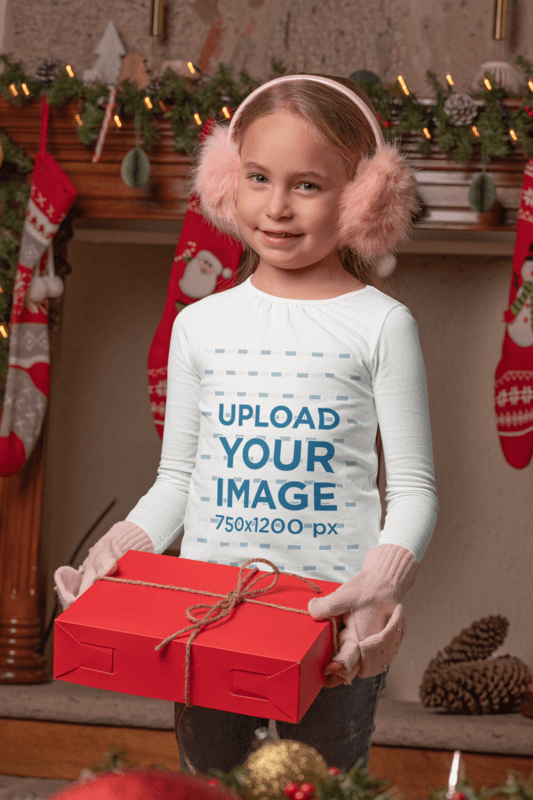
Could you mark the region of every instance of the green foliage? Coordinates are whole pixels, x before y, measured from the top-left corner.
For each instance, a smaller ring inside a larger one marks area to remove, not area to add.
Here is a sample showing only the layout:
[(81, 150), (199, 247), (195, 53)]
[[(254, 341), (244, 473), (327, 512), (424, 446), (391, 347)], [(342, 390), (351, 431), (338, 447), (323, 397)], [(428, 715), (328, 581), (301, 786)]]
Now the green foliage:
[[(20, 242), (30, 190), (23, 177), (33, 169), (33, 162), (12, 141), (7, 135), (0, 132), (0, 140), (4, 154), (4, 159), (0, 171), (0, 322), (8, 330), (12, 303), (13, 283), (17, 267)], [(8, 338), (0, 337), (0, 400), (3, 396), (8, 362)]]
[[(525, 110), (526, 106), (533, 107), (533, 91), (528, 88), (522, 107), (511, 114), (502, 105), (506, 94), (492, 77), (492, 92), (482, 85), (472, 96), (484, 100), (476, 126), (481, 136), (476, 137), (470, 126), (456, 126), (445, 112), (443, 107), (450, 90), (443, 90), (434, 73), (428, 72), (428, 79), (437, 95), (435, 106), (429, 107), (423, 104), (412, 94), (405, 96), (398, 87), (386, 88), (376, 81), (361, 81), (361, 86), (369, 95), (381, 120), (384, 139), (389, 140), (400, 134), (419, 134), (418, 151), (429, 156), (434, 143), (441, 153), (446, 153), (459, 163), (466, 163), (477, 155), (485, 162), (504, 157), (518, 146), (528, 158), (533, 154), (533, 121)], [(260, 84), (242, 70), (235, 79), (228, 65), (220, 64), (214, 76), (202, 75), (195, 86), (168, 69), (150, 94), (152, 109), (145, 102), (146, 92), (127, 80), (117, 85), (117, 101), (121, 115), (134, 117), (140, 146), (147, 151), (159, 141), (156, 119), (163, 114), (169, 121), (174, 135), (174, 147), (177, 152), (192, 153), (201, 129), (193, 117), (196, 112), (204, 122), (206, 118), (225, 120), (221, 110), (224, 105), (235, 108)], [(46, 88), (26, 75), (21, 65), (2, 55), (0, 59), (4, 64), (4, 72), (0, 77), (0, 94), (13, 104), (20, 106), (47, 93), (51, 106), (59, 107), (71, 100), (79, 100), (82, 125), (76, 130), (83, 145), (92, 146), (97, 141), (110, 91), (104, 83), (86, 85), (62, 69), (56, 79)], [(533, 65), (521, 55), (515, 60), (533, 81)], [(273, 59), (270, 78), (286, 74), (285, 66)], [(8, 89), (12, 83), (19, 89), (17, 98)], [(31, 95), (26, 96), (20, 89), (24, 81)], [(512, 142), (509, 132), (511, 128), (516, 132), (517, 142)], [(431, 142), (422, 134), (425, 127), (431, 132)], [(392, 126), (383, 125), (392, 121)]]

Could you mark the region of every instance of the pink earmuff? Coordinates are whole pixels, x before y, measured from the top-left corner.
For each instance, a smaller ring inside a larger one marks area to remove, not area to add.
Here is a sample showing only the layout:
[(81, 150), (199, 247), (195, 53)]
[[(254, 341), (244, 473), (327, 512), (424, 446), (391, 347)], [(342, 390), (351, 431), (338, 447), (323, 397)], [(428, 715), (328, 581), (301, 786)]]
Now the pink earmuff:
[[(236, 124), (244, 109), (260, 92), (276, 83), (298, 80), (308, 80), (328, 85), (349, 97), (361, 109), (373, 130), (377, 145), (376, 155), (362, 159), (353, 180), (348, 183), (342, 194), (338, 217), (339, 246), (350, 246), (363, 258), (382, 260), (383, 266), (387, 262), (386, 255), (401, 241), (406, 238), (413, 212), (418, 208), (414, 174), (397, 148), (385, 142), (379, 124), (370, 109), (360, 97), (342, 84), (328, 78), (312, 75), (288, 75), (270, 81), (260, 86), (243, 101), (233, 116), (230, 126), (214, 125), (201, 144), (193, 177), (193, 190), (199, 195), (202, 214), (219, 229), (242, 241), (236, 218), (236, 206), (240, 168), (240, 158), (233, 136)], [(391, 269), (384, 266), (379, 272), (383, 275)]]

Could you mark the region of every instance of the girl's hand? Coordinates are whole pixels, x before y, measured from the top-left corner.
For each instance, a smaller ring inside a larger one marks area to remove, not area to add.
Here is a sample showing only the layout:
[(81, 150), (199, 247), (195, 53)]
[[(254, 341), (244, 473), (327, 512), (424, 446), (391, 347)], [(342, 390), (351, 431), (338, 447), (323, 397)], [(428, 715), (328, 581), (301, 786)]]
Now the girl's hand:
[(68, 566), (59, 567), (54, 574), (56, 584), (55, 588), (64, 610), (70, 605), (98, 579), (106, 575), (112, 575), (117, 569), (117, 561), (130, 549), (141, 550), (147, 552), (154, 552), (152, 542), (146, 533), (138, 526), (130, 522), (123, 521), (117, 523), (89, 550), (89, 554), (79, 569)]
[(405, 623), (400, 600), (414, 581), (419, 566), (409, 550), (398, 545), (384, 544), (371, 549), (366, 556), (362, 572), (349, 580), (334, 592), (323, 598), (314, 598), (309, 602), (308, 611), (314, 619), (325, 619), (332, 616), (344, 615), (345, 626), (340, 635), (340, 649), (335, 658), (326, 668), (325, 674), (329, 675), (325, 687), (332, 687), (341, 683), (350, 684), (356, 675), (365, 678), (379, 674), (385, 670), (398, 650), (404, 631)]

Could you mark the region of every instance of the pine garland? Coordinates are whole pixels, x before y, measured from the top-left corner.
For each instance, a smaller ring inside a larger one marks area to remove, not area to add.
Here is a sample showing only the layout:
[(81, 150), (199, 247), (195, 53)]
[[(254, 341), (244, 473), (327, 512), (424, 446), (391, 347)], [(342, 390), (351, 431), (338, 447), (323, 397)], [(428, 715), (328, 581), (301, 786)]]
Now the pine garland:
[[(432, 71), (427, 71), (427, 80), (437, 95), (434, 104), (428, 106), (411, 93), (406, 96), (398, 84), (386, 87), (375, 81), (359, 81), (372, 99), (380, 119), (385, 139), (390, 140), (399, 134), (414, 134), (419, 136), (418, 149), (422, 154), (430, 155), (432, 143), (459, 163), (465, 163), (478, 154), (484, 164), (507, 156), (517, 148), (529, 159), (533, 152), (533, 90), (533, 65), (521, 55), (516, 60), (530, 82), (520, 108), (510, 113), (502, 101), (513, 96), (500, 87), (490, 73), (485, 73), (493, 85), (491, 91), (483, 85), (470, 96), (480, 102), (480, 113), (474, 125), (458, 125), (445, 113), (444, 105), (452, 90), (443, 88)], [(154, 90), (150, 95), (152, 109), (145, 102), (148, 93), (125, 79), (117, 86), (117, 99), (120, 113), (134, 117), (142, 138), (141, 146), (147, 150), (159, 140), (156, 117), (164, 114), (169, 121), (174, 134), (174, 147), (177, 152), (191, 153), (201, 130), (194, 120), (195, 112), (203, 119), (210, 117), (221, 118), (222, 106), (236, 107), (259, 83), (242, 70), (235, 81), (228, 66), (220, 64), (214, 77), (202, 74), (195, 87), (168, 68), (162, 77), (152, 82)], [(21, 64), (14, 62), (6, 55), (0, 55), (5, 70), (0, 77), (0, 95), (16, 106), (22, 106), (47, 92), (50, 105), (60, 107), (72, 100), (79, 100), (82, 125), (77, 130), (80, 141), (87, 146), (95, 143), (101, 126), (108, 89), (105, 83), (85, 84), (62, 68), (58, 76), (46, 86), (26, 74)], [(287, 73), (283, 65), (273, 60), (271, 64), (271, 78)], [(28, 93), (20, 89), (24, 83)], [(16, 97), (10, 87), (16, 88)]]
[[(314, 800), (400, 800), (404, 795), (387, 779), (381, 779), (361, 767), (362, 759), (354, 768), (345, 773), (334, 767), (328, 770), (329, 774), (327, 778), (316, 785)], [(465, 768), (462, 777), (457, 784), (451, 800), (533, 800), (533, 771), (526, 780), (522, 774), (511, 770), (507, 770), (507, 778), (504, 784), (488, 788), (484, 785), (479, 792), (474, 791), (472, 784), (467, 777)], [(227, 772), (214, 769), (208, 770), (208, 775), (212, 776), (210, 782), (227, 787), (244, 800), (254, 800), (253, 786), (247, 785), (249, 776), (244, 766), (238, 766)], [(128, 760), (126, 751), (119, 751), (112, 747), (99, 764), (91, 767), (89, 772), (95, 777), (101, 772), (118, 771), (125, 773), (130, 769), (135, 769), (136, 763)], [(427, 800), (449, 800), (448, 787), (442, 786), (437, 789), (428, 789)], [(167, 770), (163, 765), (154, 765), (154, 769)]]

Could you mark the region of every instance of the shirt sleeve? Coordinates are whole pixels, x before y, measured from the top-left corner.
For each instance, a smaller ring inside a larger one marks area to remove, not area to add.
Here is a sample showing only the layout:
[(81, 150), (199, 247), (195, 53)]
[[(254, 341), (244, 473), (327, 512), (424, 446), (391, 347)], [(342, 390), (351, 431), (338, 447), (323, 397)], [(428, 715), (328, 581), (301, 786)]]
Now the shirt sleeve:
[(126, 520), (135, 523), (147, 533), (154, 546), (154, 552), (160, 554), (182, 533), (191, 477), (196, 459), (200, 421), (200, 379), (193, 362), (185, 321), (187, 310), (183, 309), (174, 322), (170, 344), (167, 383), (167, 396), (164, 431), (160, 463), (155, 483), (131, 511)]
[(375, 406), (382, 439), (386, 473), (386, 519), (378, 544), (390, 543), (400, 545), (408, 549), (419, 563), (424, 554), (434, 531), (439, 508), (434, 473), (432, 442), (425, 366), (419, 340), (417, 323), (406, 306), (400, 305), (391, 309), (384, 322), (372, 361), (372, 375)]

